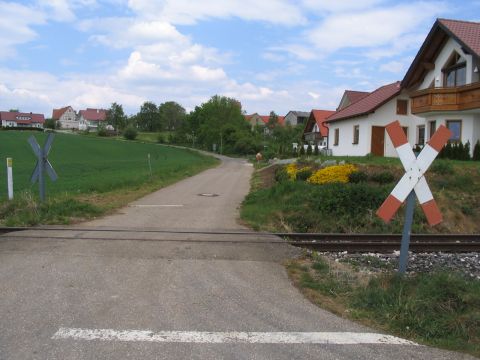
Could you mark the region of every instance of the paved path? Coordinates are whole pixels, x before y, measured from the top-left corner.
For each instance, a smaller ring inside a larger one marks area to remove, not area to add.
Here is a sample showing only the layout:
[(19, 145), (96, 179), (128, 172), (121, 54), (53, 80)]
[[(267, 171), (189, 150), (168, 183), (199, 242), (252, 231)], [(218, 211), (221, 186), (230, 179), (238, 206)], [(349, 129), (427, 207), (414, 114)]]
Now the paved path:
[[(239, 234), (248, 230), (237, 223), (239, 203), (247, 192), (252, 168), (242, 160), (225, 159), (221, 166), (180, 182), (146, 197), (123, 209), (117, 214), (80, 225), (73, 231), (32, 232), (25, 234), (16, 233), (0, 238), (0, 359), (362, 359), (457, 359), (469, 357), (425, 347), (405, 344), (399, 339), (373, 335), (374, 331), (333, 315), (311, 304), (292, 286), (281, 262), (297, 251), (286, 245), (271, 245), (263, 236)], [(184, 233), (178, 234), (134, 231), (151, 229), (205, 231), (230, 230), (230, 235)], [(98, 230), (115, 227), (119, 232), (88, 231), (94, 227)], [(202, 193), (219, 195), (212, 197), (197, 195)], [(30, 235), (26, 238), (14, 238), (19, 235)]]

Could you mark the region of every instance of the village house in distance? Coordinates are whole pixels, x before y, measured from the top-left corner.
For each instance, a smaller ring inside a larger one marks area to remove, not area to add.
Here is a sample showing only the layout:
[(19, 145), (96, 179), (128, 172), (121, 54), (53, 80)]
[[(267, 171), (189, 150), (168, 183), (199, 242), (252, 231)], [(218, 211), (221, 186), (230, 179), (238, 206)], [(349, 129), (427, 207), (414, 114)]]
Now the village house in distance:
[[(70, 130), (93, 131), (97, 131), (99, 124), (106, 123), (107, 114), (107, 110), (103, 109), (89, 108), (85, 110), (81, 110), (77, 113), (70, 105), (59, 109), (53, 109), (52, 114), (52, 119), (56, 121), (58, 129)], [(106, 125), (106, 129), (113, 130), (113, 127)]]
[(20, 112), (14, 111), (0, 111), (0, 122), (1, 126), (6, 128), (10, 127), (15, 128), (43, 128), (45, 119), (43, 114), (27, 113)]

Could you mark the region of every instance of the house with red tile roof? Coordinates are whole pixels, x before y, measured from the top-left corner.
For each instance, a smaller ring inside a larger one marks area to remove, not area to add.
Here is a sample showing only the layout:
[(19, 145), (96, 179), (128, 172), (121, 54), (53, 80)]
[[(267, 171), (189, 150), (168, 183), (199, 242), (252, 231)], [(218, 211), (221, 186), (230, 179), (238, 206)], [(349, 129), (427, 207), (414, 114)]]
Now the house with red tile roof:
[(339, 104), (339, 105), (336, 110), (340, 110), (363, 98), (369, 94), (369, 92), (360, 91), (346, 90), (345, 91)]
[(97, 131), (98, 127), (102, 123), (106, 125), (107, 110), (101, 109), (88, 108), (85, 110), (79, 110), (79, 130)]
[(43, 114), (25, 113), (20, 112), (0, 111), (0, 123), (2, 127), (12, 127), (35, 128), (43, 128), (44, 123), (45, 119)]
[[(412, 147), (419, 142), (417, 135), (417, 127), (423, 124), (422, 120), (409, 112), (409, 98), (407, 93), (402, 89), (399, 81), (378, 88), (366, 95), (361, 96), (356, 101), (346, 106), (339, 106), (339, 110), (327, 118), (326, 122), (329, 128), (329, 147), (334, 155), (363, 156), (370, 153), (380, 156), (397, 156), (395, 148), (386, 134), (385, 126), (395, 120), (399, 120), (407, 135)], [(424, 139), (420, 138), (423, 145)]]
[(304, 128), (303, 135), (304, 140), (307, 144), (324, 148), (328, 147), (328, 126), (325, 122), (327, 118), (335, 113), (335, 111), (325, 110), (315, 110), (315, 109), (311, 111), (307, 121)]
[(451, 142), (470, 143), (472, 155), (475, 143), (480, 140), (480, 23), (445, 19), (437, 19), (409, 68), (401, 84), (407, 91), (411, 101), (411, 112), (425, 121), (422, 128), (423, 136), (428, 140), (440, 125), (444, 125), (452, 131)]
[(76, 112), (71, 106), (67, 106), (59, 109), (53, 109), (52, 114), (52, 119), (57, 122), (57, 127), (63, 129), (74, 129), (79, 130), (79, 123)]

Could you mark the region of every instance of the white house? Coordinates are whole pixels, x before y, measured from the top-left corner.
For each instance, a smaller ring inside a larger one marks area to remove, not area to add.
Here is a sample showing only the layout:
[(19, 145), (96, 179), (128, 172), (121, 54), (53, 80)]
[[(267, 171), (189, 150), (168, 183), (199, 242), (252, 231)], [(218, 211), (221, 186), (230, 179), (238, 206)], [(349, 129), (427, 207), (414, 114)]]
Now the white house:
[(437, 19), (407, 72), (402, 82), (402, 87), (406, 89), (412, 101), (411, 112), (423, 119), (425, 136), (429, 139), (441, 123), (447, 127), (454, 133), (450, 141), (463, 143), (470, 142), (472, 152), (475, 144), (480, 138), (480, 23), (442, 19)]
[(399, 81), (381, 87), (342, 108), (326, 119), (329, 129), (329, 146), (333, 155), (362, 156), (370, 153), (380, 156), (398, 156), (385, 130), (385, 126), (398, 119), (406, 133), (409, 141), (413, 148), (416, 144), (423, 145), (425, 140), (424, 126), (423, 119), (411, 114), (408, 93), (402, 89)]
[(43, 114), (25, 113), (9, 111), (2, 111), (0, 114), (0, 122), (2, 127), (12, 127), (43, 128), (45, 120)]
[(107, 111), (103, 109), (98, 109), (88, 108), (85, 110), (79, 110), (79, 130), (97, 131), (99, 124), (105, 124), (106, 126)]
[(57, 121), (58, 126), (62, 129), (79, 129), (79, 122), (77, 118), (77, 115), (75, 111), (71, 106), (67, 106), (59, 109), (53, 109), (52, 116), (53, 120)]

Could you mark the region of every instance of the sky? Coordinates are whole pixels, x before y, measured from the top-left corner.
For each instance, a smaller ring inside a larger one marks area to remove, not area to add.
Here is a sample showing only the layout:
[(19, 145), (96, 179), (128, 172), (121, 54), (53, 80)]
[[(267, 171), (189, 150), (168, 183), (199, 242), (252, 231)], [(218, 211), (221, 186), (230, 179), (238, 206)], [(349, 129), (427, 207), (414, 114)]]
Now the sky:
[(240, 101), (245, 112), (267, 114), (272, 110), (283, 116), (290, 110), (333, 109), (337, 107), (344, 90), (371, 91), (380, 86), (402, 79), (437, 17), (480, 22), (480, 1), (298, 0), (48, 0), (0, 1), (0, 110), (19, 109), (25, 112), (43, 113), (49, 118), (53, 109), (69, 105), (78, 110), (88, 107), (107, 108), (114, 102), (121, 104), (127, 114), (135, 114), (146, 100), (158, 104), (174, 100), (190, 111), (216, 94), (235, 98)]

